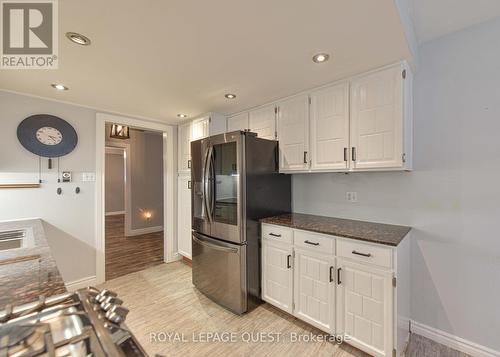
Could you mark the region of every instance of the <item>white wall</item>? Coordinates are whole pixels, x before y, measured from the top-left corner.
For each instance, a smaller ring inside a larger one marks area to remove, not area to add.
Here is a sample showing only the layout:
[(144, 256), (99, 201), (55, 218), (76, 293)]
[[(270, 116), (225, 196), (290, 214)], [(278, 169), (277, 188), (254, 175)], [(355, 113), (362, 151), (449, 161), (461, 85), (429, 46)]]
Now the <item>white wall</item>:
[[(70, 281), (95, 275), (94, 210), (94, 182), (81, 182), (81, 172), (95, 172), (95, 111), (75, 106), (0, 91), (0, 182), (14, 181), (18, 178), (22, 180), (33, 180), (38, 178), (38, 158), (24, 149), (18, 141), (16, 133), (18, 124), (29, 115), (44, 113), (59, 116), (74, 126), (79, 136), (79, 141), (75, 151), (61, 159), (61, 170), (72, 171), (74, 180), (72, 183), (62, 183), (58, 184), (54, 169), (49, 173), (47, 167), (47, 160), (43, 161), (43, 179), (48, 181), (39, 189), (0, 189), (0, 220), (40, 217), (46, 222), (45, 228), (49, 244), (65, 281)], [(58, 187), (63, 188), (63, 194), (59, 196), (55, 193)], [(77, 195), (74, 190), (77, 185), (81, 188), (81, 193)]]
[[(414, 171), (410, 173), (370, 173), (293, 175), (293, 203), (295, 211), (309, 213), (409, 225), (414, 228), (412, 239), (412, 318), (419, 322), (500, 351), (500, 241), (499, 237), (500, 201), (500, 48), (500, 19), (447, 36), (424, 45), (420, 49), (419, 69), (415, 79)], [(358, 203), (346, 203), (345, 191), (358, 191)]]

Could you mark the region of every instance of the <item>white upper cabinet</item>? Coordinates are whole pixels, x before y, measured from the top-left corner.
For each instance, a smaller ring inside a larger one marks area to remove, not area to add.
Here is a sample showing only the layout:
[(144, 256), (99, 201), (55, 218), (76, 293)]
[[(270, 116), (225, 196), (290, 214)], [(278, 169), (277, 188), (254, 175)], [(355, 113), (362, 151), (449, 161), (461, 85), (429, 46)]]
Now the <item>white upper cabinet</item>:
[(311, 170), (345, 170), (349, 168), (349, 82), (343, 83), (319, 90), (311, 93), (310, 109), (311, 149)]
[(405, 158), (404, 142), (404, 129), (411, 131), (411, 127), (405, 128), (411, 121), (404, 117), (412, 114), (405, 107), (405, 97), (403, 89), (404, 76), (410, 73), (399, 65), (356, 78), (351, 83), (351, 157), (353, 169), (365, 169), (404, 168)]
[(279, 158), (280, 172), (308, 170), (309, 166), (309, 99), (307, 95), (301, 95), (279, 102), (278, 105), (278, 118), (277, 123), (278, 132), (280, 157)]
[(227, 121), (227, 131), (230, 132), (239, 130), (244, 131), (249, 129), (250, 128), (249, 123), (249, 114), (248, 112), (244, 112), (228, 118)]
[(223, 115), (215, 113), (210, 113), (208, 114), (178, 126), (178, 174), (189, 174), (191, 170), (191, 160), (190, 149), (191, 141), (198, 140), (210, 136), (220, 134), (226, 132), (226, 117)]
[(193, 141), (204, 138), (209, 136), (209, 133), (210, 117), (208, 116), (197, 119), (192, 122), (192, 130), (191, 141)]
[(264, 107), (253, 110), (249, 112), (249, 125), (250, 131), (258, 134), (258, 137), (266, 139), (272, 140), (276, 139), (276, 105), (270, 105)]
[(187, 123), (185, 124), (179, 125), (178, 130), (178, 141), (179, 141), (178, 145), (179, 149), (178, 164), (178, 169), (179, 173), (189, 173), (191, 165), (190, 147), (191, 137), (191, 123)]

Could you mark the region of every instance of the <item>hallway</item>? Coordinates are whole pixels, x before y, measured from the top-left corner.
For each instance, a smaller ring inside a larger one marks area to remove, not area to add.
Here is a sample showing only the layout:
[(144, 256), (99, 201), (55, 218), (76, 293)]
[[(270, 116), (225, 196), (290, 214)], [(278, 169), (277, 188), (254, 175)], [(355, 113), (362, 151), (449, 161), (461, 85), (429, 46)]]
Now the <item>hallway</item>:
[(124, 215), (112, 215), (106, 217), (106, 229), (105, 227), (106, 239), (105, 245), (106, 253), (106, 280), (110, 280), (125, 275), (145, 269), (163, 263), (164, 256), (163, 241), (163, 231), (129, 237), (125, 237), (124, 230)]

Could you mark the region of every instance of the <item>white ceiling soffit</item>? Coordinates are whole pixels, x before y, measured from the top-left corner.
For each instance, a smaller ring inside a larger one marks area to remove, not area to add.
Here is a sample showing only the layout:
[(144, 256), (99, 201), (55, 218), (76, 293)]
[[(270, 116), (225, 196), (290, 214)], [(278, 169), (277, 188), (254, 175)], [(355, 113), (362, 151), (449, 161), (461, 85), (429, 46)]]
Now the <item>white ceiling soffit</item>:
[(425, 42), (439, 37), (492, 19), (496, 17), (500, 16), (500, 0), (411, 0), (411, 9), (415, 30), (419, 43)]
[[(279, 0), (212, 0), (208, 1), (194, 0), (145, 1), (129, 0), (65, 0), (59, 2), (59, 70), (0, 70), (0, 88), (75, 103), (109, 111), (170, 121), (178, 121), (177, 114), (184, 113), (191, 117), (210, 111), (233, 113), (305, 90), (313, 87), (410, 57), (403, 29), (394, 0), (315, 0), (301, 1)], [(92, 39), (91, 46), (77, 46), (65, 39), (65, 33), (70, 31), (80, 33)], [(320, 64), (313, 63), (311, 57), (320, 51), (331, 54), (330, 61)], [(61, 83), (69, 87), (68, 91), (60, 92), (53, 89), (50, 83)], [(237, 99), (229, 100), (224, 98), (224, 93), (236, 93)]]

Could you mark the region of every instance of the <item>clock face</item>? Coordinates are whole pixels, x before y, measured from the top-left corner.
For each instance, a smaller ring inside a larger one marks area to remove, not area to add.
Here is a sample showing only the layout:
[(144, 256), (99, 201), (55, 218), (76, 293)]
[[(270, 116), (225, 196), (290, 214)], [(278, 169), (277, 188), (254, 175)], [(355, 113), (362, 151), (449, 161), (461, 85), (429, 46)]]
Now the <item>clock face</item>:
[(47, 114), (37, 114), (26, 118), (18, 125), (17, 134), (19, 141), (24, 148), (36, 155), (51, 158), (60, 157), (71, 153), (75, 148), (78, 142), (78, 137), (74, 128), (66, 121), (58, 117)]
[(51, 127), (45, 126), (47, 127), (41, 127), (41, 128), (37, 130), (36, 135), (37, 140), (41, 143), (45, 145), (56, 145), (60, 143), (62, 141), (63, 137), (61, 133), (58, 129)]

